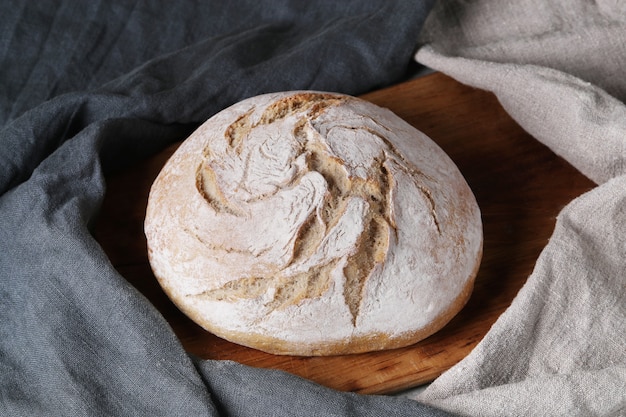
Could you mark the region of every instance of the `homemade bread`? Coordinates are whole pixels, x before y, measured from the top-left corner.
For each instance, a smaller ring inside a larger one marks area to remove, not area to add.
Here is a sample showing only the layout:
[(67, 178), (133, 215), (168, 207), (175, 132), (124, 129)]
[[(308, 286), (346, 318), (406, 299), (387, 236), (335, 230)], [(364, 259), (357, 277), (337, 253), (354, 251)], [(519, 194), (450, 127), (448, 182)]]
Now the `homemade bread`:
[(275, 354), (308, 355), (346, 354), (399, 347), (415, 343), (440, 329), (462, 308), (470, 296), (482, 253), (482, 222), (475, 198), (455, 164), (432, 140), (389, 111), (354, 97), (331, 93), (302, 91), (267, 94), (243, 100), (210, 118), (181, 145), (161, 171), (151, 188), (145, 223), (151, 267), (165, 292), (186, 315), (210, 332), (237, 343)]

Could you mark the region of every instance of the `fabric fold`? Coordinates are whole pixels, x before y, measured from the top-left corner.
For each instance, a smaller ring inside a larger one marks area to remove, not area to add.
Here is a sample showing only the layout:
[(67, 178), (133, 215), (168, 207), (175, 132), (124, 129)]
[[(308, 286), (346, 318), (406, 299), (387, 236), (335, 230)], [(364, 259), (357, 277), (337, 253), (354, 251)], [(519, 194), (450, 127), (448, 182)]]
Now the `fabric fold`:
[(429, 44), (419, 49), (416, 58), (420, 63), (439, 70), (468, 85), (493, 92), (505, 110), (525, 130), (575, 167), (593, 181), (599, 184), (609, 179), (626, 173), (626, 141), (622, 138), (626, 127), (626, 108), (621, 101), (594, 85), (562, 71), (530, 64), (499, 63), (471, 58), (448, 56)]
[(626, 413), (626, 292), (626, 115), (624, 78), (620, 77), (626, 57), (626, 26), (615, 2), (583, 2), (526, 0), (515, 4), (483, 0), (471, 3), (459, 1), (437, 3), (425, 26), (416, 60), (463, 83), (493, 92), (507, 112), (528, 132), (599, 185), (570, 203), (558, 216), (553, 234), (540, 256), (531, 275), (512, 303), (470, 355), (441, 376), (423, 392), (413, 397), (461, 415), (502, 416), (512, 415), (615, 416)]

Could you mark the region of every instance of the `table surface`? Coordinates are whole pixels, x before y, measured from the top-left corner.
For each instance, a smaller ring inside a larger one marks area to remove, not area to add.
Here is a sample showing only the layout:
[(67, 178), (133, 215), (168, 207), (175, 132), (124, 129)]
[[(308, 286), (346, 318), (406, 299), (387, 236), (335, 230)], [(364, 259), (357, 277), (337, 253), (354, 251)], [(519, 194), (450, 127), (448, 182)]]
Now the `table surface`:
[(438, 143), (456, 163), (474, 192), (481, 210), (484, 230), (484, 254), (471, 299), (462, 311), (438, 333), (412, 346), (387, 351), (328, 357), (301, 357), (272, 355), (225, 341), (200, 328), (180, 312), (163, 293), (149, 267), (143, 225), (149, 188), (162, 166), (179, 144), (175, 144), (129, 170), (107, 177), (108, 188), (94, 234), (118, 271), (154, 304), (167, 320), (187, 351), (202, 358), (234, 360), (251, 366), (284, 370), (339, 390), (381, 394), (397, 392), (429, 382), (466, 356), (484, 336), (498, 317), (509, 305), (532, 271), (536, 259), (552, 233), (557, 214), (569, 201), (592, 188), (593, 183), (525, 132), (506, 114), (492, 94), (463, 85), (440, 73), (435, 73), (361, 96), (367, 100), (390, 109)]

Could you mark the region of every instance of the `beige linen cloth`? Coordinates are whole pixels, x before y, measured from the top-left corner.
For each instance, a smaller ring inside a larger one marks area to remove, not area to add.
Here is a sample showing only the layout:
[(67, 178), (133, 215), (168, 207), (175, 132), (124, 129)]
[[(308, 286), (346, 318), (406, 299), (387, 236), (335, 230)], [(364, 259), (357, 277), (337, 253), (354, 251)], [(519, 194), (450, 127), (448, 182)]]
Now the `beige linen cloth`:
[(431, 384), (425, 391), (413, 394), (413, 398), (462, 415), (491, 416), (626, 416), (626, 105), (626, 1), (540, 0), (481, 0), (475, 1), (439, 1), (427, 20), (416, 57), (418, 62), (449, 75), (463, 83), (493, 92), (507, 111), (523, 128), (598, 184), (596, 188), (572, 201), (558, 216), (552, 237), (536, 262), (534, 270), (508, 310), (502, 315), (470, 355)]

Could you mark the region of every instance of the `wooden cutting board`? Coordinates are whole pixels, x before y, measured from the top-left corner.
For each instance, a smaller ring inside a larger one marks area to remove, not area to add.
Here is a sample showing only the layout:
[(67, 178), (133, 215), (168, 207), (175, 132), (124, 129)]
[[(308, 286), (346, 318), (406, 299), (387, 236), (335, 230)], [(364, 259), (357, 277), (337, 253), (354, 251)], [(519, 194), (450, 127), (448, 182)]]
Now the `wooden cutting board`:
[(522, 130), (503, 110), (492, 94), (462, 85), (442, 74), (436, 73), (362, 96), (367, 100), (390, 109), (436, 141), (455, 161), (477, 197), (484, 224), (484, 255), (472, 297), (464, 309), (443, 329), (427, 339), (412, 346), (388, 351), (332, 357), (296, 357), (271, 355), (225, 341), (205, 331), (184, 316), (165, 296), (151, 272), (147, 258), (143, 222), (150, 185), (177, 144), (129, 170), (107, 178), (108, 189), (95, 232), (96, 237), (119, 272), (161, 311), (188, 352), (207, 359), (226, 359), (257, 367), (281, 369), (339, 390), (381, 394), (395, 392), (430, 382), (468, 354), (483, 337), (500, 314), (506, 309), (533, 269), (535, 261), (551, 235), (557, 213), (572, 199), (593, 187), (593, 183)]

